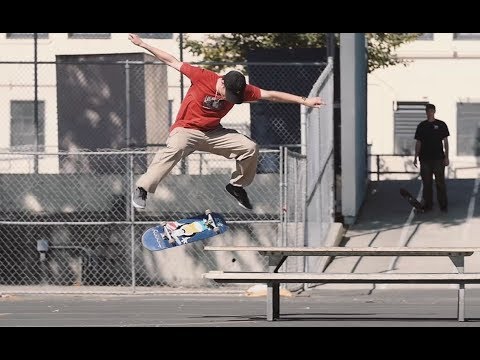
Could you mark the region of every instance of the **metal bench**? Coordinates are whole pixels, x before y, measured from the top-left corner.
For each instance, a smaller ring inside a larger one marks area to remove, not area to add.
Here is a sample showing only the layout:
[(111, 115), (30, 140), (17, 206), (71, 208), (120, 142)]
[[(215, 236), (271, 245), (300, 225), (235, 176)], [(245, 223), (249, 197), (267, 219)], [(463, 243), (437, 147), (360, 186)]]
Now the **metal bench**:
[[(206, 246), (205, 251), (254, 251), (268, 257), (269, 272), (234, 272), (212, 271), (203, 275), (206, 278), (221, 283), (267, 283), (267, 321), (279, 320), (280, 314), (280, 295), (279, 288), (281, 283), (401, 283), (424, 284), (459, 284), (457, 313), (459, 321), (465, 321), (465, 284), (480, 284), (480, 273), (464, 274), (464, 257), (473, 255), (474, 251), (480, 251), (480, 248), (400, 247), (371, 247), (359, 248), (337, 247), (312, 248), (300, 247), (220, 247)], [(423, 274), (419, 273), (399, 274), (376, 274), (350, 273), (338, 274), (316, 273), (279, 273), (278, 271), (288, 256), (449, 256), (456, 268), (458, 273), (437, 273)]]

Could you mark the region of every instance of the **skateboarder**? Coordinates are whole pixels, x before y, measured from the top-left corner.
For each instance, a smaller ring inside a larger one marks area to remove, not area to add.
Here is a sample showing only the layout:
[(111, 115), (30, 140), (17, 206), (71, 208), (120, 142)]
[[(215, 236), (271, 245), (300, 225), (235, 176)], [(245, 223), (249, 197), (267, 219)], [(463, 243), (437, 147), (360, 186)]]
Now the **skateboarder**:
[(162, 180), (182, 158), (186, 157), (195, 151), (204, 151), (236, 160), (236, 169), (232, 174), (230, 182), (226, 186), (227, 192), (235, 198), (241, 207), (251, 210), (252, 206), (248, 196), (244, 188), (252, 183), (256, 173), (259, 150), (257, 144), (246, 136), (234, 130), (223, 128), (220, 123), (223, 117), (232, 109), (234, 105), (261, 100), (304, 105), (310, 107), (318, 108), (325, 104), (321, 98), (317, 97), (310, 98), (278, 91), (265, 90), (246, 83), (245, 75), (237, 71), (231, 71), (223, 76), (209, 70), (191, 65), (185, 62), (181, 62), (171, 55), (146, 43), (138, 36), (134, 34), (129, 34), (129, 40), (134, 44), (151, 52), (154, 56), (167, 65), (179, 71), (190, 79), (192, 84), (181, 105), (175, 122), (171, 128), (165, 147), (158, 152), (146, 172), (137, 182), (132, 201), (134, 207), (142, 209), (146, 207), (147, 193), (154, 193)]

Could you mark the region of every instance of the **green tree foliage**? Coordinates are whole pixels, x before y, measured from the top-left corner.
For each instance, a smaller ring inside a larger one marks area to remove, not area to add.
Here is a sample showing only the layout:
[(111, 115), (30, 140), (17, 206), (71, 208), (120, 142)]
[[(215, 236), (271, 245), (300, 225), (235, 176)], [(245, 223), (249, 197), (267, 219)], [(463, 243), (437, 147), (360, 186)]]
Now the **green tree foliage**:
[(406, 66), (408, 62), (402, 59), (398, 59), (395, 54), (395, 50), (401, 45), (415, 40), (422, 33), (366, 33), (366, 35), (368, 46), (368, 65), (369, 73), (379, 68), (383, 68), (399, 64)]
[[(324, 47), (326, 39), (325, 33), (228, 33), (224, 34), (208, 34), (204, 40), (192, 40), (187, 33), (184, 37), (184, 49), (190, 51), (193, 55), (201, 57), (203, 61), (219, 63), (244, 62), (248, 51), (260, 48), (272, 49), (275, 48), (284, 48), (288, 49), (301, 48), (309, 48)], [(395, 51), (400, 45), (415, 40), (421, 33), (366, 33), (366, 37), (368, 45), (368, 71), (371, 72), (378, 68), (382, 68), (399, 64), (407, 65), (407, 61), (396, 58)], [(217, 71), (222, 69), (227, 65), (219, 64), (210, 66), (210, 68)]]

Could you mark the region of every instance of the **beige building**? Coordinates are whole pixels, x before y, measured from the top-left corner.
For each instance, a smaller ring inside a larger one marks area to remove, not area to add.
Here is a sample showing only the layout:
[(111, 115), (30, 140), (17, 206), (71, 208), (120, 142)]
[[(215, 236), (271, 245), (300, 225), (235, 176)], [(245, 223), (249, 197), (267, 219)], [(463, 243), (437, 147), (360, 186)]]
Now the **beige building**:
[[(0, 133), (0, 148), (8, 149), (19, 148), (32, 142), (28, 124), (31, 116), (34, 97), (34, 66), (30, 63), (21, 63), (17, 64), (13, 62), (32, 62), (34, 58), (33, 33), (0, 33), (0, 61), (13, 63), (0, 65), (0, 110), (0, 117), (3, 129), (7, 130)], [(126, 33), (38, 33), (37, 58), (39, 62), (56, 62), (57, 56), (74, 55), (117, 54), (139, 53), (139, 49), (132, 45)], [(57, 67), (53, 64), (38, 64), (38, 80), (39, 120), (43, 129), (41, 141), (47, 151), (54, 151), (58, 150), (57, 95)], [(145, 34), (152, 43), (178, 56), (179, 48), (176, 38), (176, 34), (169, 33)], [(169, 87), (169, 98), (174, 99), (175, 86)], [(23, 116), (23, 121), (15, 120)], [(174, 76), (169, 73), (169, 78)]]
[[(424, 119), (424, 105), (429, 102), (437, 105), (437, 117), (446, 122), (450, 130), (450, 153), (451, 163), (448, 174), (452, 177), (466, 177), (476, 175), (477, 157), (480, 153), (480, 94), (478, 88), (480, 77), (480, 33), (426, 33), (418, 40), (402, 46), (397, 53), (408, 62), (407, 66), (398, 65), (374, 71), (368, 78), (368, 140), (373, 154), (413, 154), (413, 136), (417, 123)], [(33, 33), (0, 33), (0, 103), (0, 149), (8, 151), (33, 144), (32, 120), (34, 92), (34, 68), (32, 63), (4, 63), (9, 62), (32, 62), (34, 58)], [(131, 44), (126, 33), (40, 33), (38, 41), (38, 62), (55, 62), (58, 56), (142, 53), (140, 49)], [(57, 83), (55, 64), (40, 64), (38, 68), (39, 100), (39, 121), (42, 128), (40, 141), (47, 152), (54, 152), (59, 149)], [(180, 57), (178, 33), (143, 33), (150, 43)], [(248, 135), (250, 120), (249, 104), (236, 107), (224, 120), (223, 125), (234, 127)], [(180, 78), (178, 72), (168, 67), (168, 98), (170, 109), (170, 116), (174, 119), (180, 103)], [(414, 170), (411, 156), (382, 158), (382, 167), (393, 171)], [(183, 54), (185, 61), (196, 61), (186, 50)], [(189, 34), (201, 40), (205, 34)], [(13, 166), (0, 164), (4, 171)], [(154, 134), (153, 138), (165, 136)], [(185, 87), (190, 86), (186, 78)]]
[[(414, 154), (414, 134), (417, 124), (425, 119), (424, 104), (433, 103), (437, 108), (436, 117), (446, 122), (450, 131), (449, 143), (451, 164), (448, 173), (450, 177), (464, 177), (477, 176), (478, 170), (477, 159), (480, 153), (480, 33), (432, 33), (423, 35), (420, 39), (402, 46), (397, 52), (398, 56), (408, 61), (407, 67), (400, 65), (377, 70), (368, 76), (368, 141), (371, 145), (371, 154)], [(412, 164), (413, 156), (403, 158), (383, 157), (382, 166), (392, 171), (400, 171), (404, 169), (416, 171)]]

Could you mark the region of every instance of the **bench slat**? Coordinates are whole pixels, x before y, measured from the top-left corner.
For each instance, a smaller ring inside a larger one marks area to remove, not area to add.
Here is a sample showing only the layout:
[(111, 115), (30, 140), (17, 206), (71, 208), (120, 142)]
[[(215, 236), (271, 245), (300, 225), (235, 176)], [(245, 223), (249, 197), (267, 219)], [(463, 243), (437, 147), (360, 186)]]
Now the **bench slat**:
[(480, 251), (480, 248), (468, 247), (463, 248), (451, 247), (388, 247), (360, 247), (356, 248), (352, 247), (320, 247), (316, 248), (300, 247), (267, 247), (245, 246), (206, 246), (203, 250), (210, 251), (256, 251), (263, 255), (303, 256), (470, 256), (476, 251)]
[(456, 273), (446, 274), (442, 273), (434, 274), (415, 274), (407, 273), (397, 274), (357, 273), (340, 274), (312, 273), (294, 273), (232, 272), (211, 271), (211, 272), (203, 274), (203, 277), (209, 279), (219, 282), (230, 283), (265, 283), (269, 282), (290, 283), (302, 282), (317, 283), (407, 283), (430, 284), (457, 284), (461, 282), (475, 284), (480, 283), (480, 273), (476, 273), (460, 274)]

